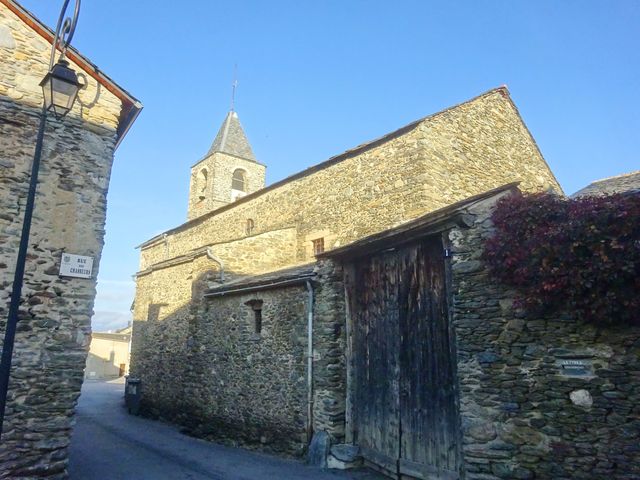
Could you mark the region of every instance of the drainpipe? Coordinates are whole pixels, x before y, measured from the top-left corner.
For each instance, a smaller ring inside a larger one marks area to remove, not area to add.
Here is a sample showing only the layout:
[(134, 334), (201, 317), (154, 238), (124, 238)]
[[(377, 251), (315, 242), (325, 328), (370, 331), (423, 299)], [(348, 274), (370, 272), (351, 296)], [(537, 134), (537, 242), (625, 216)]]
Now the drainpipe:
[(214, 254), (209, 246), (206, 251), (208, 258), (219, 264), (220, 268), (220, 281), (223, 282), (225, 281), (224, 268), (224, 264), (222, 260)]
[(308, 443), (311, 441), (313, 432), (313, 310), (314, 294), (311, 282), (307, 280), (305, 283), (308, 297), (307, 313), (308, 319), (308, 341), (307, 364), (307, 380), (308, 396), (307, 417), (308, 421), (307, 428)]
[(168, 245), (168, 236), (165, 232), (165, 234), (163, 234), (164, 247), (165, 253), (165, 259), (167, 259), (169, 254)]

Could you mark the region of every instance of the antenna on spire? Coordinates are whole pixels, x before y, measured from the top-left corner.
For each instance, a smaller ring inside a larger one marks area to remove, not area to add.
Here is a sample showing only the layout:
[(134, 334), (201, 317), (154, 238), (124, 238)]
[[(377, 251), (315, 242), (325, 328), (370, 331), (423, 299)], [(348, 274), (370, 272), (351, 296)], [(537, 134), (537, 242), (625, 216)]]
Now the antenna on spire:
[(236, 90), (238, 85), (237, 76), (237, 64), (234, 64), (234, 73), (232, 87), (231, 105), (231, 109), (230, 109), (233, 113), (235, 106), (235, 98)]

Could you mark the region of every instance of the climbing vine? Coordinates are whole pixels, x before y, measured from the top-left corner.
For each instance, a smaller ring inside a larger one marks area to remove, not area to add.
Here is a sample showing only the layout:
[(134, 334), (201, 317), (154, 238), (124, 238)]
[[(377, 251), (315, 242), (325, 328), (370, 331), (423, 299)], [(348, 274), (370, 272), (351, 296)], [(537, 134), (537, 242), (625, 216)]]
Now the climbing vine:
[(499, 201), (492, 218), (496, 229), (494, 235), (487, 240), (483, 254), (491, 275), (503, 284), (515, 287), (519, 295), (517, 305), (530, 315), (554, 311), (568, 311), (585, 320), (600, 324), (640, 324), (640, 195), (627, 195), (619, 194), (602, 197), (586, 197), (575, 199), (566, 199), (550, 194), (509, 196)]

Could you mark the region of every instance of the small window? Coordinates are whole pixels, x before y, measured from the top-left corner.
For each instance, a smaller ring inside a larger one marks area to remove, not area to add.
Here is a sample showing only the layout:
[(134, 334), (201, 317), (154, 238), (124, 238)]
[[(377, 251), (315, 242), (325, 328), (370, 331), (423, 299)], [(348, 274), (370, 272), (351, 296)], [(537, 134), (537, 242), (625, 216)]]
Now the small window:
[(203, 200), (206, 198), (206, 194), (208, 179), (208, 173), (206, 169), (202, 169), (198, 175), (197, 183), (197, 187), (198, 196), (199, 200)]
[(255, 299), (244, 303), (251, 308), (253, 312), (253, 318), (254, 322), (253, 327), (253, 335), (260, 335), (262, 332), (262, 310), (263, 302), (262, 300)]
[(237, 191), (246, 192), (246, 174), (244, 170), (240, 169), (236, 169), (233, 173), (232, 180), (232, 189)]
[(254, 309), (254, 333), (257, 334), (261, 334), (262, 328), (262, 310), (260, 309)]
[(313, 250), (314, 255), (318, 255), (324, 252), (324, 238), (320, 238), (318, 239), (312, 240)]
[(252, 235), (255, 225), (253, 220), (251, 219), (247, 219), (246, 226), (246, 235)]

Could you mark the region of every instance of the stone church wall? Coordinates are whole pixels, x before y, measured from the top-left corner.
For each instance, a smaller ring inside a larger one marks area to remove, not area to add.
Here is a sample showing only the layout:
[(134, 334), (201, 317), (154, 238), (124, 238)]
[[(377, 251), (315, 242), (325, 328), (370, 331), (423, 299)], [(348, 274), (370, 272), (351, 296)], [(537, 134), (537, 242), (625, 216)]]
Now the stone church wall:
[[(231, 444), (255, 447), (296, 456), (305, 452), (308, 444), (308, 414), (307, 335), (308, 293), (304, 284), (243, 294), (230, 293), (222, 297), (206, 298), (201, 295), (208, 284), (204, 274), (194, 283), (193, 302), (164, 321), (136, 322), (134, 345), (146, 354), (139, 357), (135, 373), (143, 378), (143, 414), (180, 423), (193, 435)], [(312, 431), (327, 431), (337, 441), (344, 439), (345, 386), (346, 376), (344, 360), (345, 336), (344, 327), (344, 302), (341, 270), (332, 264), (325, 264), (312, 282), (314, 293), (313, 316), (313, 390)], [(251, 304), (256, 301), (261, 302), (262, 329), (260, 333), (255, 332), (255, 314)]]
[[(157, 263), (180, 258), (208, 245), (236, 242), (234, 247), (220, 257), (227, 263), (239, 256), (251, 258), (256, 252), (244, 248), (239, 241), (247, 236), (247, 222), (250, 218), (255, 226), (251, 236), (282, 229), (296, 229), (295, 247), (290, 251), (290, 245), (273, 246), (263, 252), (277, 256), (285, 250), (292, 255), (287, 258), (274, 258), (273, 270), (312, 260), (311, 240), (324, 236), (327, 250), (394, 226), (459, 200), (515, 180), (522, 180), (522, 189), (536, 191), (552, 188), (561, 191), (505, 91), (498, 89), (410, 126), (385, 140), (346, 154), (345, 159), (237, 202), (218, 211), (193, 220), (142, 246), (140, 273)], [(139, 276), (136, 294), (135, 320), (144, 320), (145, 302), (157, 288)], [(176, 308), (189, 301), (189, 278), (176, 269), (175, 275), (169, 274), (162, 289), (172, 288), (186, 293), (176, 304)], [(260, 273), (249, 265), (241, 273), (248, 274)]]
[[(195, 310), (191, 328), (191, 347), (188, 352), (184, 386), (185, 413), (175, 415), (173, 419), (186, 426), (191, 434), (236, 445), (261, 446), (269, 450), (290, 454), (301, 454), (307, 445), (306, 420), (307, 391), (306, 332), (307, 296), (304, 285), (246, 294), (231, 294), (227, 296), (202, 300)], [(250, 302), (261, 301), (261, 330), (258, 334), (255, 329), (255, 314)], [(155, 401), (149, 402), (145, 391), (145, 402), (156, 408)]]
[[(228, 264), (243, 260), (234, 273), (249, 275), (282, 268), (312, 260), (311, 241), (323, 236), (327, 250), (390, 228), (447, 205), (512, 181), (521, 180), (523, 190), (535, 191), (560, 188), (511, 102), (505, 89), (497, 89), (470, 101), (415, 123), (369, 145), (346, 153), (342, 156), (213, 212), (192, 220), (141, 246), (141, 270), (137, 278), (131, 375), (141, 377), (149, 411), (173, 417), (180, 404), (184, 361), (190, 308), (201, 300), (191, 292), (193, 281), (212, 266), (181, 261), (209, 245)], [(336, 439), (344, 438), (345, 399), (344, 326), (339, 316), (344, 309), (343, 291), (334, 281), (335, 290), (322, 288), (317, 306), (326, 355), (315, 362), (318, 371), (328, 375), (317, 379), (314, 407), (314, 427), (328, 432)], [(246, 226), (250, 218), (255, 227), (249, 238), (267, 236), (274, 231), (293, 232), (279, 243), (276, 237), (259, 252), (248, 248)], [(162, 302), (160, 322), (145, 326), (150, 307)], [(263, 255), (274, 255), (268, 269), (258, 270), (254, 264)], [(231, 356), (237, 353), (233, 344), (216, 345), (218, 356), (226, 349)], [(213, 309), (201, 319), (196, 312), (190, 321), (204, 323), (215, 314)], [(177, 368), (166, 377), (157, 374), (169, 364)], [(194, 394), (202, 408), (213, 408), (203, 399)], [(234, 402), (228, 395), (223, 399), (226, 406)], [(208, 411), (202, 414), (206, 417), (221, 414)], [(252, 382), (252, 376), (244, 376), (243, 381)], [(225, 316), (232, 306), (225, 305)], [(256, 417), (266, 421), (266, 414)]]
[[(345, 154), (343, 159), (295, 179), (254, 194), (225, 208), (191, 221), (168, 232), (169, 240), (168, 258), (173, 258), (208, 244), (232, 241), (244, 237), (247, 219), (254, 219), (256, 233), (295, 226), (298, 232), (297, 259), (300, 263), (309, 260), (305, 242), (309, 243), (315, 231), (330, 231), (334, 238), (333, 243), (325, 246), (329, 249), (386, 229), (465, 198), (514, 181), (522, 181), (521, 188), (530, 192), (560, 188), (511, 102), (505, 90), (499, 89), (425, 119), (377, 143)], [(163, 242), (159, 239), (141, 247), (142, 264), (148, 265), (165, 252)]]
[[(137, 275), (137, 294), (134, 309), (134, 318), (142, 320), (149, 318), (150, 308), (155, 319), (162, 320), (179, 310), (187, 307), (192, 297), (192, 282), (205, 272), (211, 272), (211, 282), (220, 281), (220, 265), (207, 257), (207, 248), (198, 250), (195, 254), (174, 258), (163, 256), (156, 258), (154, 263)], [(225, 281), (231, 280), (240, 275), (264, 273), (295, 262), (295, 229), (289, 228), (250, 236), (229, 242), (211, 245), (210, 250), (215, 256), (224, 259), (224, 269)], [(155, 252), (161, 254), (160, 249)]]
[[(89, 346), (97, 272), (103, 244), (107, 191), (121, 105), (120, 101), (89, 77), (84, 77), (87, 87), (81, 91), (73, 111), (61, 121), (48, 117), (22, 296), (24, 300), (17, 329), (4, 430), (0, 444), (0, 478), (66, 478), (67, 453), (72, 425), (72, 417), (82, 382), (86, 356)], [(4, 337), (7, 312), (16, 259), (42, 100), (41, 81), (48, 69), (50, 44), (29, 28), (4, 5), (0, 3), (0, 337)], [(95, 257), (93, 279), (60, 278), (58, 273), (62, 251)], [(80, 68), (72, 63), (71, 67), (81, 73)]]
[[(192, 219), (219, 207), (231, 203), (231, 180), (235, 169), (243, 169), (246, 173), (246, 192), (251, 193), (261, 189), (265, 186), (265, 166), (261, 164), (220, 152), (217, 152), (202, 160), (192, 167), (188, 213), (188, 218)], [(208, 181), (204, 191), (201, 190), (199, 178), (203, 169), (206, 169)], [(205, 199), (200, 200), (199, 194), (204, 193)]]
[(483, 239), (492, 232), (488, 217), (493, 201), (475, 206), (472, 212), (476, 215), (473, 229), (453, 231), (454, 322), (457, 340), (464, 461), (468, 480), (525, 479), (622, 479), (640, 478), (640, 410), (640, 327), (593, 327), (563, 314), (527, 320), (513, 307), (514, 293), (490, 280), (479, 258)]

